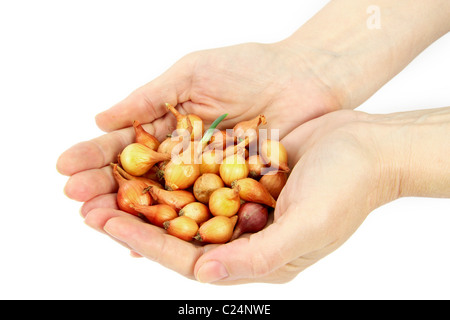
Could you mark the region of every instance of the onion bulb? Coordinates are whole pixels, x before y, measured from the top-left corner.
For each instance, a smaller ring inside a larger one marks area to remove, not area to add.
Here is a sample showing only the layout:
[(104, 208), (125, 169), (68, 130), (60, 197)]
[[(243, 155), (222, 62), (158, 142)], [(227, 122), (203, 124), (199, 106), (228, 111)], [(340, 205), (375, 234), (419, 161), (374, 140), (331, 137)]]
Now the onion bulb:
[(270, 173), (263, 175), (259, 181), (263, 186), (267, 189), (274, 199), (277, 199), (287, 181), (287, 173), (279, 171), (280, 172)]
[(231, 183), (236, 180), (246, 178), (249, 173), (248, 165), (245, 159), (242, 155), (238, 154), (233, 154), (233, 155), (226, 157), (223, 162), (220, 166), (220, 176), (224, 182), (226, 186), (231, 186)]
[(204, 204), (200, 202), (193, 202), (188, 204), (181, 209), (178, 214), (181, 216), (186, 216), (191, 218), (199, 225), (211, 218), (211, 215), (208, 207)]
[(277, 169), (281, 171), (287, 172), (290, 170), (288, 166), (288, 157), (287, 152), (285, 148), (279, 141), (267, 139), (261, 142), (260, 149), (260, 154), (265, 161), (273, 168)]
[(199, 116), (192, 114), (184, 115), (182, 114), (170, 104), (166, 103), (166, 106), (169, 110), (175, 117), (177, 121), (177, 125), (176, 126), (177, 130), (182, 129), (188, 129), (192, 125), (191, 140), (199, 140), (202, 138), (204, 130), (204, 125), (202, 120)]
[(166, 188), (169, 190), (174, 190), (185, 189), (193, 185), (194, 183), (200, 175), (199, 164), (181, 162), (179, 163), (171, 160), (166, 164), (164, 171), (164, 176)]
[(198, 201), (208, 205), (210, 196), (214, 191), (225, 186), (221, 178), (217, 175), (213, 173), (205, 173), (200, 176), (195, 182), (193, 188), (193, 193), (195, 197)]
[(171, 220), (163, 223), (164, 227), (169, 234), (186, 241), (191, 241), (196, 235), (198, 230), (198, 226), (196, 222), (192, 219), (186, 216), (179, 216)]
[(124, 148), (120, 155), (120, 162), (125, 171), (135, 176), (140, 176), (146, 173), (152, 167), (158, 162), (166, 160), (170, 160), (171, 156), (169, 154), (159, 153), (139, 143), (132, 143)]
[(264, 115), (258, 115), (258, 116), (250, 120), (240, 122), (234, 126), (233, 131), (234, 136), (237, 138), (238, 143), (244, 140), (245, 138), (249, 138), (249, 140), (247, 144), (251, 142), (256, 140), (258, 137), (258, 133), (257, 129), (259, 125), (267, 123)]
[(132, 205), (133, 209), (137, 211), (139, 216), (145, 218), (149, 222), (154, 225), (159, 227), (163, 227), (163, 223), (171, 220), (179, 216), (177, 213), (171, 206), (164, 204), (157, 204), (148, 206), (144, 205)]
[(152, 199), (148, 193), (144, 191), (148, 186), (145, 182), (138, 180), (128, 180), (121, 176), (117, 169), (117, 164), (114, 164), (113, 169), (113, 175), (119, 186), (117, 194), (117, 203), (120, 209), (126, 212), (137, 216), (138, 212), (133, 208), (133, 205), (152, 205)]
[(217, 216), (223, 216), (230, 217), (236, 214), (240, 207), (241, 203), (239, 195), (239, 191), (237, 189), (233, 189), (226, 187), (220, 188), (214, 191), (210, 196), (209, 203), (209, 207), (212, 215)]
[(269, 206), (275, 208), (276, 204), (276, 201), (264, 186), (258, 181), (254, 179), (250, 178), (247, 178), (234, 181), (231, 187), (239, 191), (239, 196), (242, 200), (250, 202), (254, 202), (264, 204)]
[(139, 121), (135, 120), (133, 123), (133, 125), (135, 132), (135, 142), (142, 144), (146, 146), (155, 151), (157, 150), (160, 144), (160, 143), (156, 137), (146, 131), (142, 126)]
[(234, 227), (237, 221), (237, 217), (236, 215), (232, 217), (218, 216), (214, 217), (203, 223), (198, 230), (197, 234), (194, 238), (199, 241), (209, 243), (220, 244), (228, 242), (232, 236)]
[(148, 187), (147, 189), (151, 195), (158, 203), (162, 204), (166, 204), (174, 208), (177, 212), (181, 209), (186, 205), (192, 202), (195, 202), (196, 200), (192, 193), (186, 190), (182, 190), (170, 191), (158, 188), (152, 187)]
[(266, 226), (268, 219), (268, 212), (267, 207), (261, 204), (248, 202), (241, 206), (237, 215), (238, 219), (235, 230), (234, 231), (231, 240), (238, 238), (241, 234), (246, 233), (252, 233), (257, 232), (261, 230)]

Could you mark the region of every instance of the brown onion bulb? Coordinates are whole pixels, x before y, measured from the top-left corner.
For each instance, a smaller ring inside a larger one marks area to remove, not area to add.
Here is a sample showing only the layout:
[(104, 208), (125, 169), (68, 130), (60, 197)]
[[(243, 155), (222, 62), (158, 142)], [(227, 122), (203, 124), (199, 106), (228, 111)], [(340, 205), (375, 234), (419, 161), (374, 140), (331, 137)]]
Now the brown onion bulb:
[(264, 204), (269, 206), (275, 208), (276, 204), (276, 201), (264, 186), (258, 181), (254, 179), (250, 178), (245, 178), (243, 179), (237, 180), (232, 183), (232, 188), (238, 190), (239, 190), (239, 195), (242, 200), (250, 202), (254, 202)]
[(158, 188), (153, 187), (149, 187), (148, 190), (151, 195), (158, 203), (162, 204), (166, 204), (174, 208), (177, 212), (183, 208), (186, 205), (192, 202), (195, 202), (196, 200), (192, 193), (186, 190), (182, 190), (170, 191)]
[(177, 213), (171, 206), (164, 204), (157, 204), (149, 206), (141, 205), (132, 205), (133, 209), (137, 211), (140, 218), (142, 216), (152, 224), (159, 227), (164, 227), (163, 223), (171, 220), (179, 216)]
[(237, 216), (230, 217), (220, 216), (216, 216), (203, 223), (198, 230), (197, 234), (194, 238), (199, 241), (209, 243), (218, 244), (222, 244), (227, 242), (232, 238), (233, 230), (237, 220)]
[(211, 218), (211, 215), (208, 207), (204, 204), (200, 202), (193, 202), (188, 204), (181, 209), (178, 214), (181, 216), (186, 216), (191, 218), (199, 225)]
[(117, 194), (117, 203), (120, 209), (126, 212), (137, 216), (138, 212), (133, 208), (133, 205), (152, 205), (152, 199), (148, 193), (144, 191), (148, 186), (145, 182), (138, 180), (128, 180), (121, 176), (117, 169), (117, 163), (113, 167), (113, 175), (119, 186)]
[(160, 144), (160, 143), (156, 137), (146, 131), (142, 126), (139, 121), (135, 120), (133, 123), (133, 125), (135, 132), (135, 142), (142, 144), (155, 151), (157, 150)]
[(234, 231), (231, 240), (233, 240), (237, 238), (244, 233), (252, 233), (257, 232), (261, 230), (266, 226), (268, 219), (268, 212), (267, 207), (261, 204), (248, 202), (241, 206), (237, 215), (238, 219), (235, 230)]
[(212, 215), (217, 216), (223, 216), (230, 217), (234, 215), (238, 212), (241, 203), (238, 190), (225, 187), (224, 188), (220, 188), (216, 190), (210, 195), (209, 204), (209, 208)]
[(158, 162), (166, 160), (170, 160), (171, 156), (167, 154), (157, 152), (139, 143), (133, 143), (124, 148), (120, 155), (120, 162), (125, 171), (135, 176), (140, 176), (146, 173), (152, 167)]
[(192, 219), (186, 216), (179, 216), (171, 220), (163, 223), (164, 227), (169, 234), (186, 241), (191, 241), (197, 233), (198, 229), (197, 223)]
[(203, 173), (195, 182), (193, 188), (193, 193), (196, 199), (204, 204), (208, 204), (210, 196), (214, 191), (225, 186), (221, 178), (217, 174), (209, 173)]
[(277, 199), (287, 181), (287, 173), (283, 172), (279, 171), (281, 172), (270, 173), (263, 175), (259, 181), (263, 186), (267, 189), (274, 199)]

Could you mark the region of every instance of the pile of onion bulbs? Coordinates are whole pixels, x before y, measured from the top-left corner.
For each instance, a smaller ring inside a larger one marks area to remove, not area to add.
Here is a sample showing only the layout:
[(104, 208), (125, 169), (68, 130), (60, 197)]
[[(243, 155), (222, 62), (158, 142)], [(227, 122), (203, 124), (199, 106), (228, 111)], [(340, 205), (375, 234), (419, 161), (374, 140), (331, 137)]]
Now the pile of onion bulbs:
[(287, 180), (289, 169), (286, 149), (277, 139), (267, 139), (259, 127), (268, 123), (264, 115), (259, 115), (253, 119), (241, 122), (226, 130), (217, 130), (217, 126), (227, 115), (221, 116), (205, 131), (202, 119), (194, 114), (183, 115), (170, 104), (166, 104), (167, 108), (176, 117), (176, 130), (162, 142), (144, 129), (138, 121), (134, 121), (135, 141), (124, 148), (117, 158), (117, 163), (111, 163), (113, 175), (118, 184), (117, 202), (120, 209), (156, 226), (163, 228), (171, 235), (187, 241), (197, 241), (201, 243), (225, 243), (235, 239), (244, 233), (253, 233), (262, 230), (268, 223), (268, 214), (275, 208), (277, 199)]

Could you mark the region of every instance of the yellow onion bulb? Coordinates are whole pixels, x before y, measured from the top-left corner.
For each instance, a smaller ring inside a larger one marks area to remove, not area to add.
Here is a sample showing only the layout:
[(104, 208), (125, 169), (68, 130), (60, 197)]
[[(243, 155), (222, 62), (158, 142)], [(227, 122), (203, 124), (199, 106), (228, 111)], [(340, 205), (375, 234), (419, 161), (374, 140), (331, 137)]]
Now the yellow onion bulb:
[(288, 166), (288, 157), (287, 152), (284, 146), (279, 141), (267, 139), (261, 142), (260, 149), (260, 154), (263, 159), (273, 168), (277, 169), (281, 171), (287, 172), (290, 170)]
[(215, 190), (210, 196), (209, 203), (209, 208), (212, 215), (217, 216), (223, 216), (230, 217), (236, 214), (240, 207), (241, 203), (238, 190), (233, 189), (226, 187)]
[(120, 162), (124, 170), (130, 174), (136, 176), (140, 176), (146, 173), (157, 163), (161, 161), (169, 160), (171, 156), (167, 154), (159, 153), (139, 143), (132, 143), (124, 148), (120, 155)]
[(246, 178), (249, 173), (248, 165), (244, 157), (239, 154), (233, 154), (233, 155), (226, 157), (223, 162), (220, 166), (220, 171), (219, 169), (220, 176), (224, 182), (226, 186), (231, 186), (232, 182), (236, 180)]
[(169, 161), (164, 170), (164, 176), (166, 188), (169, 190), (176, 190), (190, 188), (194, 183), (200, 175), (199, 164), (181, 162)]
[(198, 230), (197, 234), (194, 238), (199, 241), (207, 243), (220, 244), (226, 243), (231, 239), (237, 220), (237, 215), (232, 217), (218, 216), (214, 217), (203, 223)]

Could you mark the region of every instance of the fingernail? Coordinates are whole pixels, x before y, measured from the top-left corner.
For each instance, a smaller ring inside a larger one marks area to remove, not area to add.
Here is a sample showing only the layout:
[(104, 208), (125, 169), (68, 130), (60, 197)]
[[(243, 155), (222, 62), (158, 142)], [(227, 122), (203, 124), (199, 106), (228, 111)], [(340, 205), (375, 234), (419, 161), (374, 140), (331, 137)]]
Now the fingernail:
[(225, 278), (228, 277), (228, 273), (226, 269), (223, 264), (217, 261), (208, 261), (201, 266), (197, 273), (196, 277), (199, 282), (206, 283), (211, 283)]

